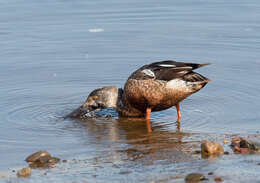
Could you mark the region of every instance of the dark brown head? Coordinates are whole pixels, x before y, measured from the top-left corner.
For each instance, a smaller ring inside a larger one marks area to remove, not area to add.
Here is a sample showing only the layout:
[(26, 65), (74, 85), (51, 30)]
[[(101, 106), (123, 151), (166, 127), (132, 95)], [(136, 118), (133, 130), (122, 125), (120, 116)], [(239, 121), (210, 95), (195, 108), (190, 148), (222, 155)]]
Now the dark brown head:
[(96, 89), (90, 93), (87, 99), (84, 104), (70, 114), (69, 113), (68, 117), (77, 118), (82, 116), (85, 114), (95, 110), (99, 110), (107, 108), (115, 108), (117, 107), (118, 95), (118, 91), (119, 89), (115, 86), (109, 86), (107, 87)]

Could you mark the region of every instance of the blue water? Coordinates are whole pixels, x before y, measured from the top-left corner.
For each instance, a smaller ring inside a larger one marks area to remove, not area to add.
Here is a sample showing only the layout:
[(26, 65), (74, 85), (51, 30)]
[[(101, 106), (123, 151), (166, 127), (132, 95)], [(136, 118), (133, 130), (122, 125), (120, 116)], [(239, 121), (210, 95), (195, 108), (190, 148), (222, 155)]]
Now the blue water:
[[(81, 104), (92, 90), (99, 87), (111, 85), (123, 86), (128, 76), (136, 69), (145, 64), (155, 61), (170, 59), (202, 63), (209, 62), (213, 64), (197, 71), (213, 80), (204, 88), (181, 103), (182, 120), (181, 131), (190, 133), (203, 134), (213, 133), (220, 136), (224, 134), (258, 134), (260, 127), (260, 81), (259, 77), (260, 65), (260, 2), (256, 0), (241, 0), (217, 1), (195, 0), (172, 1), (168, 0), (158, 1), (121, 1), (117, 0), (107, 1), (88, 1), (78, 0), (74, 1), (58, 0), (47, 1), (15, 0), (11, 1), (0, 1), (0, 126), (0, 170), (27, 165), (23, 161), (26, 156), (37, 150), (46, 149), (56, 155), (66, 159), (72, 159), (87, 154), (92, 158), (99, 152), (114, 150), (114, 146), (106, 147), (118, 139), (121, 144), (128, 146), (128, 134), (146, 133), (144, 124), (140, 125), (139, 130), (122, 128), (116, 118), (109, 121), (99, 120), (83, 125), (73, 120), (60, 120), (62, 116), (66, 115)], [(176, 113), (174, 109), (152, 114), (152, 128), (157, 132), (166, 132), (171, 134), (176, 132)], [(163, 137), (162, 141), (172, 141), (168, 137)], [(135, 175), (128, 175), (134, 180)], [(117, 182), (116, 178), (110, 181)]]

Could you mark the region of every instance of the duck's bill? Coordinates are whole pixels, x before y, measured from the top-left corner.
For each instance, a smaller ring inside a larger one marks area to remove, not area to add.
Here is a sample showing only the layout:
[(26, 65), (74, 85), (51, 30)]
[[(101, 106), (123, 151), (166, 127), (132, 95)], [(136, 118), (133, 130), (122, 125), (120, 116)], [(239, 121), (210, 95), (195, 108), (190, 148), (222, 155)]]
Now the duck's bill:
[(76, 109), (68, 115), (66, 116), (69, 118), (79, 118), (90, 112), (95, 110), (96, 109), (92, 106), (88, 106), (84, 104), (83, 105)]
[(67, 118), (80, 118), (84, 116), (84, 115), (93, 111), (103, 109), (103, 107), (99, 105), (90, 105), (84, 104), (82, 105), (78, 108), (72, 112), (68, 115), (67, 114)]

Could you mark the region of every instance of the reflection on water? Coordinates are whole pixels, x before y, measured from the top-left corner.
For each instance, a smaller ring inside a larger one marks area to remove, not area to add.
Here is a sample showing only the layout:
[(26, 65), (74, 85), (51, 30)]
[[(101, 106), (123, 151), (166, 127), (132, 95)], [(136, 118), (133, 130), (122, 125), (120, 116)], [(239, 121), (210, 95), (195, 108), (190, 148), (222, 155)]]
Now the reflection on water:
[[(199, 140), (199, 136), (197, 140), (194, 134), (191, 138), (191, 134), (177, 131), (179, 130), (170, 132), (165, 130), (161, 131), (160, 129), (166, 128), (163, 125), (157, 126), (150, 132), (147, 131), (147, 127), (146, 120), (139, 120), (123, 118), (115, 119), (116, 118), (106, 119), (89, 119), (87, 118), (83, 120), (78, 120), (77, 122), (85, 135), (93, 137), (92, 143), (99, 144), (105, 151), (110, 152), (116, 152), (120, 154), (125, 153), (128, 159), (139, 159), (138, 157), (144, 158), (146, 161), (146, 163), (161, 160), (170, 162), (175, 161), (183, 161), (190, 158), (186, 153), (191, 153), (192, 149), (193, 148), (198, 145)], [(167, 158), (171, 156), (174, 157), (169, 161)], [(82, 137), (84, 140), (84, 135)]]

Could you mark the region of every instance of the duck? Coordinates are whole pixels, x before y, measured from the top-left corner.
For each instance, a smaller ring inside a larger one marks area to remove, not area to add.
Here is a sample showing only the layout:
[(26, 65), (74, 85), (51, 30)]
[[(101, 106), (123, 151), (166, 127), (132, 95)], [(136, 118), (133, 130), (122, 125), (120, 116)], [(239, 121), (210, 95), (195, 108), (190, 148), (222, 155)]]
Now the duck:
[(199, 64), (195, 63), (178, 62), (173, 60), (168, 60), (164, 61), (160, 61), (145, 65), (141, 67), (132, 73), (127, 80), (123, 88), (119, 88), (116, 86), (107, 86), (93, 90), (88, 96), (86, 101), (81, 106), (67, 116), (73, 118), (77, 118), (96, 110), (101, 110), (107, 108), (113, 108), (119, 113), (119, 117), (136, 118), (144, 118), (149, 121), (151, 117), (151, 112), (166, 110), (174, 106), (176, 107), (177, 115), (177, 120), (181, 120), (180, 102), (192, 94), (197, 92), (203, 88), (207, 83), (211, 81), (210, 79), (205, 77), (198, 73), (193, 71), (194, 70), (210, 64), (210, 63)]

